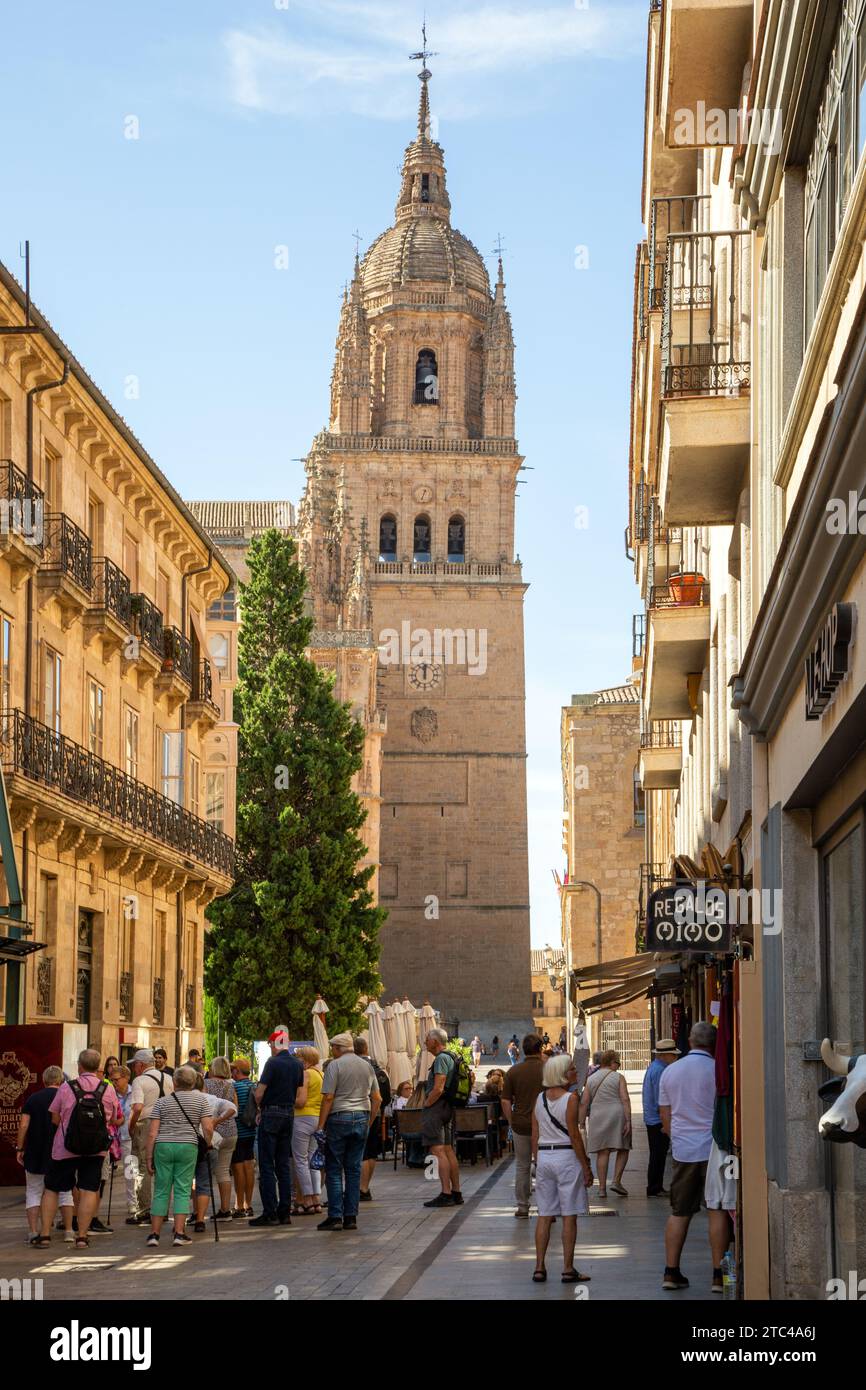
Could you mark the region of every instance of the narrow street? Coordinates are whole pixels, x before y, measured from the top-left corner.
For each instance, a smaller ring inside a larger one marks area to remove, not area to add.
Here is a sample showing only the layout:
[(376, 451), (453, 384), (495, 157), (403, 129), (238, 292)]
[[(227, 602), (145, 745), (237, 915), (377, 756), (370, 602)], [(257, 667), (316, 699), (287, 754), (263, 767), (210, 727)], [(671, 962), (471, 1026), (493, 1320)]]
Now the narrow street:
[(145, 1249), (143, 1232), (123, 1225), (123, 1206), (115, 1189), (114, 1236), (95, 1237), (88, 1252), (74, 1252), (56, 1232), (49, 1252), (32, 1252), (25, 1248), (21, 1192), (0, 1189), (0, 1277), (41, 1279), (44, 1300), (86, 1299), (97, 1302), (116, 1297), (120, 1275), (125, 1296), (148, 1301), (187, 1298), (262, 1300), (272, 1299), (445, 1300), (458, 1296), (475, 1300), (624, 1299), (711, 1300), (705, 1212), (696, 1217), (682, 1264), (693, 1285), (681, 1294), (664, 1294), (661, 1289), (663, 1231), (668, 1209), (667, 1201), (643, 1196), (646, 1153), (645, 1132), (640, 1122), (640, 1078), (629, 1073), (636, 1134), (635, 1151), (625, 1179), (629, 1198), (591, 1199), (591, 1215), (579, 1223), (576, 1265), (593, 1277), (589, 1286), (561, 1286), (558, 1275), (562, 1259), (555, 1225), (548, 1259), (549, 1283), (533, 1285), (535, 1222), (514, 1219), (513, 1159), (507, 1158), (489, 1168), (483, 1163), (462, 1165), (464, 1208), (429, 1212), (421, 1204), (435, 1189), (419, 1171), (380, 1162), (373, 1183), (374, 1201), (361, 1209), (359, 1233), (319, 1233), (314, 1219), (296, 1218), (291, 1229), (253, 1232), (242, 1222), (226, 1223), (216, 1244), (212, 1232), (195, 1238), (195, 1250)]

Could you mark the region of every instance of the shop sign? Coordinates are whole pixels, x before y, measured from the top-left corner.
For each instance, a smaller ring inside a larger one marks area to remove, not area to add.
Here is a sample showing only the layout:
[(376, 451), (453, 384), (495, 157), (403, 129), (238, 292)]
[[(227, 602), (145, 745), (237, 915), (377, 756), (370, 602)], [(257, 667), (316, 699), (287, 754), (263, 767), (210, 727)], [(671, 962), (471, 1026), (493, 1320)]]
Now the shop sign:
[(849, 649), (853, 633), (854, 604), (838, 602), (827, 616), (814, 646), (807, 656), (805, 664), (806, 720), (819, 720), (832, 700), (836, 690), (849, 669)]
[(646, 946), (647, 951), (673, 952), (686, 950), (715, 953), (728, 953), (732, 948), (732, 929), (728, 894), (725, 889), (689, 884), (663, 886), (651, 894), (648, 900)]

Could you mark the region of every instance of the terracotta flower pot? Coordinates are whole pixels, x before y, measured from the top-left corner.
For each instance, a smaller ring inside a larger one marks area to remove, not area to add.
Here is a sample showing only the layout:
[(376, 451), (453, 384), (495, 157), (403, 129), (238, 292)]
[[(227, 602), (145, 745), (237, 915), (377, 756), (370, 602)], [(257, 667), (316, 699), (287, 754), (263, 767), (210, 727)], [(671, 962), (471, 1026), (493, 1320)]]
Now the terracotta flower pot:
[(668, 581), (670, 594), (674, 603), (679, 606), (695, 605), (700, 602), (704, 583), (704, 576), (697, 572), (683, 571), (670, 575)]

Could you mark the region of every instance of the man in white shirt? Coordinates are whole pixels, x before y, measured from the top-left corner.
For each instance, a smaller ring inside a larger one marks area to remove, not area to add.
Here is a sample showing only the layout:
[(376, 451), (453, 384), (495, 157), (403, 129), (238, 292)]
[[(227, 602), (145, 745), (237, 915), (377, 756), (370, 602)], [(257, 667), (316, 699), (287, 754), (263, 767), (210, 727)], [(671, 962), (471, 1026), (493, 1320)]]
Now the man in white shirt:
[(171, 1094), (174, 1088), (172, 1078), (156, 1066), (154, 1053), (147, 1049), (141, 1049), (133, 1055), (130, 1065), (133, 1077), (128, 1125), (132, 1151), (124, 1163), (132, 1161), (134, 1165), (137, 1211), (127, 1219), (127, 1225), (149, 1224), (152, 1182), (147, 1166), (146, 1155), (148, 1123), (154, 1104), (164, 1095)]
[[(700, 1210), (712, 1142), (712, 1129), (716, 1095), (714, 1050), (717, 1030), (708, 1022), (697, 1022), (692, 1028), (689, 1038), (689, 1053), (665, 1068), (659, 1083), (659, 1111), (663, 1132), (670, 1136), (672, 1157), (671, 1214), (667, 1221), (665, 1237), (666, 1265), (662, 1288), (668, 1290), (687, 1288), (690, 1281), (681, 1273), (679, 1263), (692, 1216)], [(721, 1291), (721, 1262), (726, 1249), (729, 1227), (726, 1211), (709, 1211), (710, 1242), (713, 1259), (713, 1291)]]

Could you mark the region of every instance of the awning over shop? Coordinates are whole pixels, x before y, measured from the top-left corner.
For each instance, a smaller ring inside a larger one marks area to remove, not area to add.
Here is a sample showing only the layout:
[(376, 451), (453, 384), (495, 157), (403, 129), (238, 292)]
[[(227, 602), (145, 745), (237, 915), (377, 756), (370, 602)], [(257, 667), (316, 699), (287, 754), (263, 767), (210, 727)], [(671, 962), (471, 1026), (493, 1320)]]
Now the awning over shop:
[(573, 998), (572, 1002), (586, 1014), (590, 1014), (629, 1003), (638, 998), (648, 996), (654, 984), (654, 972), (650, 974), (636, 977), (629, 983), (586, 997)]
[[(572, 971), (569, 986), (570, 998), (573, 1006), (588, 1014), (623, 1005), (643, 996), (649, 997), (669, 992), (672, 984), (659, 978), (660, 971), (679, 962), (679, 955), (665, 956), (662, 960), (654, 952), (645, 952), (633, 956), (586, 966)], [(584, 993), (595, 988), (596, 993)]]

